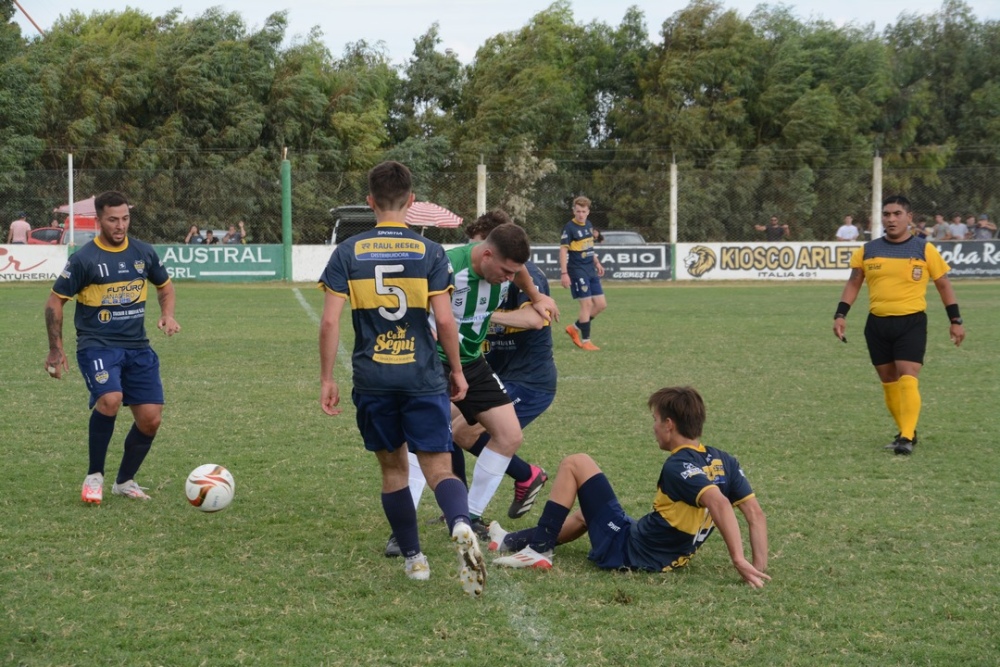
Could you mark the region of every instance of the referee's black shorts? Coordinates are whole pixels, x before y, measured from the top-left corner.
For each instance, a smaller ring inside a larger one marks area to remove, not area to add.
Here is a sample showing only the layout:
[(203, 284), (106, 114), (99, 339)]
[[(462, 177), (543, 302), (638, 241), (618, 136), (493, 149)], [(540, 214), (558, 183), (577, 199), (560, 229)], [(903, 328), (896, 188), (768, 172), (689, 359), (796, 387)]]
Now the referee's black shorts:
[[(468, 384), (468, 390), (464, 399), (453, 404), (458, 407), (466, 421), (471, 425), (477, 423), (476, 416), (492, 408), (512, 403), (505, 386), (482, 355), (476, 359), (463, 366), (463, 373)], [(450, 371), (448, 363), (442, 362), (446, 378)]]
[(864, 332), (872, 364), (878, 366), (900, 361), (909, 361), (923, 364), (927, 340), (927, 316), (925, 311), (901, 316), (877, 316), (869, 314)]

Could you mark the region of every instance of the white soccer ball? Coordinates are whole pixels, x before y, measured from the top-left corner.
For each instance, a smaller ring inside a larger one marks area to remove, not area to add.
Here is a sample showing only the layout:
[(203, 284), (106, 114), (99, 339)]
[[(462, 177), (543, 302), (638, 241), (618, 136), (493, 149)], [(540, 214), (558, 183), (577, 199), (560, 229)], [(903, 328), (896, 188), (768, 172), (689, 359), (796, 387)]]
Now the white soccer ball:
[(235, 487), (234, 479), (231, 473), (223, 466), (214, 464), (204, 464), (193, 470), (187, 478), (185, 486), (186, 496), (189, 502), (200, 510), (206, 512), (215, 512), (225, 509), (233, 499)]

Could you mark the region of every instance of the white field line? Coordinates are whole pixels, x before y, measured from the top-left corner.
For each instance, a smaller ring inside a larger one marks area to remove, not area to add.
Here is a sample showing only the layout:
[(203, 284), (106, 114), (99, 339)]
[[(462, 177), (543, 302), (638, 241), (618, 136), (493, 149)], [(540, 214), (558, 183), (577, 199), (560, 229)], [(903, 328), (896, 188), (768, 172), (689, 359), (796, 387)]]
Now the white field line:
[(562, 653), (557, 635), (554, 635), (547, 623), (537, 615), (535, 606), (527, 600), (522, 590), (521, 583), (508, 578), (498, 586), (499, 576), (488, 581), (487, 589), (484, 593), (495, 601), (499, 598), (507, 611), (508, 624), (526, 650), (527, 663), (541, 665), (568, 665), (567, 657)]
[[(311, 320), (318, 325), (320, 322), (320, 316), (304, 297), (298, 287), (292, 290), (300, 304)], [(349, 372), (353, 370), (349, 353), (343, 345), (342, 339), (338, 343), (338, 350), (337, 357), (343, 367)]]

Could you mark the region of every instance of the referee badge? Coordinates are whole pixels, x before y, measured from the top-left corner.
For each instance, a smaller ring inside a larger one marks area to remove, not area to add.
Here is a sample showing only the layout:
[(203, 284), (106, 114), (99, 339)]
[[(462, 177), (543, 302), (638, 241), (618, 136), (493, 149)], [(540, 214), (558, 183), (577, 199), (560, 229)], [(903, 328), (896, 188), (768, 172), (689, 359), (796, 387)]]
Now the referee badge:
[(913, 267), (912, 272), (912, 278), (914, 281), (918, 281), (922, 278), (923, 267), (918, 265)]

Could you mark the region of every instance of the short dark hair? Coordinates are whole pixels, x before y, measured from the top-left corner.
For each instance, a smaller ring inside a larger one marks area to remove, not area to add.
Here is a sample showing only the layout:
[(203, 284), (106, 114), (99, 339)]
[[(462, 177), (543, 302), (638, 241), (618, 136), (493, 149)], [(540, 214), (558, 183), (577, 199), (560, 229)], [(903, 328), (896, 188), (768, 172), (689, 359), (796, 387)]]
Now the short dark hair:
[(511, 224), (512, 220), (508, 214), (500, 208), (495, 210), (486, 212), (473, 222), (466, 226), (465, 233), (467, 238), (471, 239), (478, 236), (484, 239), (496, 228), (503, 224)]
[(530, 244), (526, 233), (523, 228), (513, 223), (506, 223), (498, 226), (491, 231), (486, 238), (485, 242), (490, 246), (503, 258), (522, 264), (526, 263), (530, 257)]
[(123, 193), (116, 191), (106, 191), (95, 197), (94, 205), (96, 214), (100, 216), (104, 210), (109, 207), (114, 207), (123, 205), (130, 206), (128, 201)]
[(907, 212), (911, 212), (912, 208), (910, 200), (901, 195), (892, 195), (883, 199), (882, 205), (883, 207), (890, 204), (898, 204)]
[(651, 395), (648, 401), (649, 408), (655, 411), (661, 420), (669, 418), (673, 420), (679, 433), (683, 436), (693, 440), (701, 437), (702, 431), (706, 418), (706, 412), (704, 402), (698, 391), (688, 385), (683, 387), (669, 387), (663, 388)]
[(412, 191), (412, 176), (410, 170), (401, 163), (393, 161), (387, 161), (381, 163), (370, 170), (368, 177), (369, 192), (377, 207), (382, 210), (398, 210), (404, 207)]

